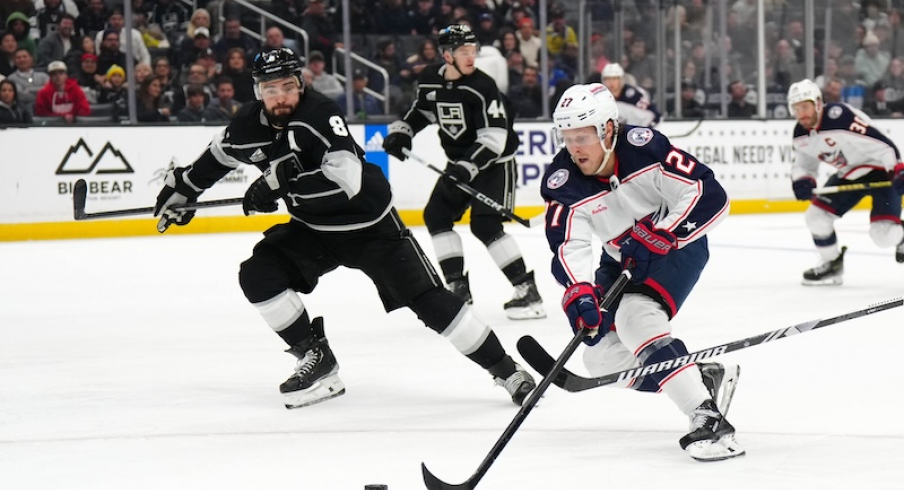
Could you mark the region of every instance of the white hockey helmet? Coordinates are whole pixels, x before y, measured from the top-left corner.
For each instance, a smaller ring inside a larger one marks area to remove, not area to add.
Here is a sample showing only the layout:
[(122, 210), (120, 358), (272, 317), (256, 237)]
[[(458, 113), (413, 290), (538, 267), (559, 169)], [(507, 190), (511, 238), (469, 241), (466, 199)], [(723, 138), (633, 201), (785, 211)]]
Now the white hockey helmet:
[(791, 114), (795, 114), (794, 105), (806, 101), (812, 101), (816, 107), (817, 112), (821, 112), (823, 103), (822, 93), (818, 85), (809, 79), (804, 79), (795, 83), (790, 86), (787, 98), (789, 110)]
[(625, 72), (623, 68), (620, 64), (616, 63), (608, 63), (603, 69), (601, 73), (601, 79), (610, 78), (622, 78), (625, 76)]
[(615, 123), (617, 131), (619, 117), (617, 105), (613, 95), (603, 84), (597, 83), (574, 85), (566, 90), (560, 98), (553, 114), (553, 119), (556, 129), (557, 136), (562, 142), (562, 130), (585, 127), (595, 127), (601, 140), (605, 140), (605, 131), (606, 123), (611, 120)]

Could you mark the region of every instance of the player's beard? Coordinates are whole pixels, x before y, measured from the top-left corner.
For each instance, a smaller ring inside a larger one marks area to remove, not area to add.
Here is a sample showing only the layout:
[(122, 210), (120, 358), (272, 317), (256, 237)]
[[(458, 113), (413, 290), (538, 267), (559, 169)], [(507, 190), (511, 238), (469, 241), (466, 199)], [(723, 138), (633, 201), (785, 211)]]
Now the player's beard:
[(266, 110), (267, 117), (271, 124), (276, 127), (282, 128), (286, 127), (291, 117), (297, 108), (297, 104), (293, 105), (285, 104), (281, 104)]

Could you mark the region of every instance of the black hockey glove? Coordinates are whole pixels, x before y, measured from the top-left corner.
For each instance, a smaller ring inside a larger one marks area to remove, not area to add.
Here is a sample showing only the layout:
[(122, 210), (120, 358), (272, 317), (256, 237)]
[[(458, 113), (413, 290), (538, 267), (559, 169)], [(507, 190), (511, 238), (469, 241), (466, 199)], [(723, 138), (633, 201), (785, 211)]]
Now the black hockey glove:
[(161, 215), (157, 225), (157, 232), (164, 233), (172, 223), (182, 227), (189, 223), (195, 214), (195, 210), (179, 211), (171, 208), (178, 206), (196, 202), (203, 189), (196, 188), (185, 176), (186, 168), (180, 168), (169, 169), (165, 177), (164, 186), (158, 195), (153, 213), (154, 217)]
[(654, 224), (650, 218), (645, 218), (636, 223), (630, 233), (619, 241), (622, 267), (632, 269), (632, 281), (638, 284), (642, 283), (648, 278), (660, 270), (666, 263), (668, 255), (673, 249), (677, 248), (677, 237), (671, 232), (667, 230), (654, 228)]
[(898, 163), (894, 168), (891, 174), (892, 185), (896, 192), (900, 194), (904, 194), (904, 163)]
[(412, 140), (414, 133), (409, 124), (400, 120), (389, 125), (388, 130), (389, 132), (383, 142), (383, 148), (385, 152), (403, 161), (408, 157), (403, 153), (403, 149), (411, 150), (412, 146)]
[(464, 183), (470, 183), (479, 172), (477, 166), (472, 163), (465, 161), (458, 161), (453, 164), (446, 167), (446, 175), (453, 177), (456, 181)]
[(271, 213), (278, 210), (278, 200), (287, 193), (287, 180), (284, 173), (283, 162), (275, 166), (272, 166), (266, 169), (261, 176), (250, 185), (245, 194), (243, 200), (243, 213), (248, 216), (256, 212), (265, 213)]
[(813, 190), (816, 186), (815, 182), (812, 178), (806, 177), (794, 181), (792, 184), (792, 188), (796, 199), (801, 200), (808, 200), (812, 198), (813, 194)]

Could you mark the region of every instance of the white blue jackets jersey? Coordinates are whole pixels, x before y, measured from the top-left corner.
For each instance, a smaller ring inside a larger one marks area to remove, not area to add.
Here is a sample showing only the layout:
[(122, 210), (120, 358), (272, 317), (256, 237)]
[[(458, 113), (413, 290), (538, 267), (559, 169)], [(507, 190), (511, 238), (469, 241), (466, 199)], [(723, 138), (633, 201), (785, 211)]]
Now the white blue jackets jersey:
[(795, 126), (793, 136), (793, 146), (795, 153), (795, 161), (792, 165), (792, 181), (806, 178), (817, 179), (819, 162), (827, 163), (836, 169), (838, 177), (847, 180), (855, 180), (875, 170), (891, 171), (900, 159), (899, 151), (892, 141), (871, 125), (871, 119), (860, 111), (844, 103), (830, 103), (825, 105), (818, 128), (808, 131), (799, 123)]
[(642, 218), (650, 216), (657, 228), (668, 229), (676, 235), (679, 249), (702, 237), (729, 214), (728, 196), (709, 168), (687, 152), (672, 146), (667, 137), (652, 128), (623, 126), (618, 134), (615, 150), (615, 174), (608, 178), (584, 176), (565, 148), (558, 153), (544, 175), (541, 193), (547, 205), (546, 218), (547, 239), (554, 255), (552, 271), (558, 282), (566, 286), (580, 282), (594, 282), (594, 274), (598, 261), (591, 247), (593, 235), (602, 240), (604, 252), (617, 261), (621, 260), (618, 242)]
[(643, 89), (625, 84), (616, 100), (616, 104), (619, 111), (619, 119), (622, 124), (641, 126), (654, 126), (660, 122), (661, 114), (654, 104), (652, 104), (648, 95)]
[(347, 231), (363, 229), (378, 222), (392, 210), (391, 188), (380, 168), (365, 161), (364, 151), (359, 147), (350, 133), (338, 105), (332, 100), (314, 90), (306, 90), (302, 95), (297, 109), (284, 129), (273, 128), (268, 122), (261, 102), (253, 101), (243, 105), (223, 132), (214, 137), (207, 150), (190, 166), (185, 175), (197, 188), (206, 189), (243, 163), (253, 165), (262, 170), (282, 162), (290, 165), (288, 193), (284, 200), (293, 219), (319, 231)]

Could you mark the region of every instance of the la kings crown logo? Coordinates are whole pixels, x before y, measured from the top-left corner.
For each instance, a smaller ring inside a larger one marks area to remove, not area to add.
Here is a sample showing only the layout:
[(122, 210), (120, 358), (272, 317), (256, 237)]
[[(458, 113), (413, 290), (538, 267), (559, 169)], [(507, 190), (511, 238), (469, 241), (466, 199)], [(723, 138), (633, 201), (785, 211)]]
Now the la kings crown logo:
[(458, 139), (467, 129), (467, 124), (464, 115), (464, 108), (462, 103), (458, 103), (438, 102), (436, 105), (439, 125), (442, 130), (454, 139)]
[[(108, 141), (96, 154), (81, 137), (76, 144), (70, 147), (62, 159), (55, 173), (57, 175), (94, 175), (134, 174), (134, 170), (124, 155)], [(132, 181), (123, 179), (88, 179), (89, 194), (99, 194), (104, 197), (110, 197), (132, 192)], [(58, 194), (62, 195), (71, 194), (74, 186), (74, 182), (58, 182)]]

